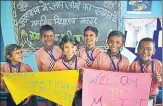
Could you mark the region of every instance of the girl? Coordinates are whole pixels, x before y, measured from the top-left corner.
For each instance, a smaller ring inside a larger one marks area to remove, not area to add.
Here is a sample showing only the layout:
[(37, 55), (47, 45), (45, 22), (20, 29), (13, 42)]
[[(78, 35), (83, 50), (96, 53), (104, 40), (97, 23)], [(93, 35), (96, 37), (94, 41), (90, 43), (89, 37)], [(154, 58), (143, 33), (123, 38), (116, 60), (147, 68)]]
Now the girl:
[(98, 38), (98, 29), (94, 27), (90, 26), (87, 26), (84, 30), (84, 40), (85, 38), (86, 47), (84, 48), (80, 48), (78, 52), (78, 56), (82, 58), (86, 61), (87, 67), (92, 68), (92, 64), (95, 59), (99, 53), (104, 52), (103, 50), (95, 46), (95, 44)]
[(101, 70), (112, 71), (123, 72), (127, 72), (129, 68), (129, 61), (126, 57), (121, 54), (120, 53), (120, 49), (123, 47), (125, 40), (123, 33), (119, 31), (113, 31), (109, 33), (108, 37), (107, 42), (109, 49), (108, 48), (107, 53), (101, 53), (98, 55), (93, 63), (93, 68), (96, 69)]
[(144, 39), (140, 40), (138, 47), (138, 51), (140, 58), (138, 61), (135, 61), (131, 64), (130, 71), (136, 73), (153, 73), (153, 78), (151, 83), (151, 87), (150, 91), (149, 98), (154, 100), (154, 104), (152, 105), (155, 105), (156, 101), (156, 96), (158, 93), (158, 86), (161, 85), (162, 85), (162, 65), (160, 61), (155, 59), (152, 59), (152, 56), (155, 52), (155, 44), (153, 40), (154, 39), (148, 38), (142, 38)]
[[(63, 50), (64, 56), (63, 58), (59, 60), (55, 63), (54, 68), (56, 71), (67, 70), (75, 70), (73, 69), (78, 70), (84, 68), (86, 68), (86, 64), (85, 60), (80, 57), (77, 57), (76, 55), (76, 51), (79, 46), (79, 42), (71, 36), (67, 35), (65, 35), (62, 39), (62, 40), (60, 44), (61, 49)], [(80, 73), (79, 80), (79, 81), (77, 89), (76, 96), (74, 100), (74, 104), (72, 105), (77, 106), (82, 106), (81, 93), (78, 91), (81, 91), (82, 85), (82, 76)]]
[[(12, 44), (8, 45), (5, 49), (5, 61), (8, 63), (3, 64), (1, 68), (1, 72), (6, 73), (12, 73), (27, 72), (32, 72), (32, 70), (29, 65), (25, 64), (22, 63), (23, 56), (22, 55), (22, 51), (21, 47), (15, 44)], [(37, 104), (35, 96), (30, 96), (22, 102), (20, 104), (16, 105), (12, 98), (12, 97), (8, 89), (3, 80), (1, 80), (1, 87), (4, 88), (7, 94), (7, 106), (37, 106)]]

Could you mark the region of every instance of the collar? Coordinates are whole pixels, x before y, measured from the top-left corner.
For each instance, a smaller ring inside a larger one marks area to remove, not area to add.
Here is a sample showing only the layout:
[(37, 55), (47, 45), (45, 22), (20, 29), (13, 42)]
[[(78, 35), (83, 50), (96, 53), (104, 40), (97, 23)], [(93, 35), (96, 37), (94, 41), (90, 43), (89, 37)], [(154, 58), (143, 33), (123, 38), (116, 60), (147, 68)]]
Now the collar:
[(96, 46), (95, 46), (91, 48), (86, 47), (87, 52), (88, 51), (92, 51), (96, 49)]
[(49, 47), (48, 48), (44, 46), (44, 50), (47, 51), (52, 51), (54, 47), (54, 45), (53, 45)]
[(115, 57), (119, 59), (121, 54), (120, 55), (120, 51), (118, 54), (114, 55), (111, 54), (110, 49), (109, 50), (108, 48), (107, 53), (111, 58)]
[(140, 64), (147, 66), (149, 66), (151, 64), (152, 60), (152, 59), (145, 61), (144, 62), (141, 58), (139, 61), (140, 61)]
[(16, 68), (20, 67), (21, 63), (20, 61), (19, 63), (18, 63), (14, 65), (11, 63), (10, 62), (11, 67)]
[(74, 62), (76, 60), (77, 56), (76, 55), (72, 55), (74, 56), (70, 59), (67, 59), (65, 55), (63, 58), (63, 61), (66, 62)]

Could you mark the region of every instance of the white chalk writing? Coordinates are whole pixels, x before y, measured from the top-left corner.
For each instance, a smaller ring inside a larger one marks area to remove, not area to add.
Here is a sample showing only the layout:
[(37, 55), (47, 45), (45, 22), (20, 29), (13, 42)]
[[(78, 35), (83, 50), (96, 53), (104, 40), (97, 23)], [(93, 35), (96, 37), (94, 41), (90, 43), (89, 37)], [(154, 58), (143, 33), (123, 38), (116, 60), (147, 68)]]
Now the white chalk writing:
[(52, 25), (52, 21), (54, 20), (50, 19), (46, 19), (46, 16), (45, 15), (41, 15), (41, 20), (35, 20), (30, 22), (32, 23), (31, 27), (38, 26), (38, 25), (41, 26), (47, 24)]
[(38, 2), (44, 4), (40, 7), (43, 7), (43, 11), (48, 11), (48, 5), (50, 4), (43, 1), (40, 1)]
[(117, 1), (104, 1), (104, 7), (106, 8), (113, 9), (113, 6), (114, 8), (116, 4), (117, 6)]
[(75, 24), (75, 20), (78, 18), (59, 18), (58, 14), (57, 16), (56, 14), (53, 19), (54, 23), (54, 24), (63, 25)]
[(19, 4), (18, 2), (17, 7), (21, 12), (26, 11), (27, 7), (28, 7), (28, 3), (27, 3), (24, 1), (19, 1)]
[(83, 17), (78, 19), (82, 19), (80, 21), (81, 24), (97, 24), (96, 20), (99, 18), (96, 17)]
[(20, 28), (25, 26), (25, 25), (29, 19), (31, 17), (32, 17), (38, 13), (40, 13), (40, 9), (39, 11), (40, 6), (35, 6), (37, 7), (34, 7), (31, 9), (25, 12), (18, 21), (18, 24), (16, 25), (20, 25), (19, 28), (20, 30)]
[(51, 3), (53, 5), (48, 7), (51, 9), (54, 10), (57, 8), (61, 9), (59, 8), (63, 9), (63, 5), (64, 1), (59, 1)]

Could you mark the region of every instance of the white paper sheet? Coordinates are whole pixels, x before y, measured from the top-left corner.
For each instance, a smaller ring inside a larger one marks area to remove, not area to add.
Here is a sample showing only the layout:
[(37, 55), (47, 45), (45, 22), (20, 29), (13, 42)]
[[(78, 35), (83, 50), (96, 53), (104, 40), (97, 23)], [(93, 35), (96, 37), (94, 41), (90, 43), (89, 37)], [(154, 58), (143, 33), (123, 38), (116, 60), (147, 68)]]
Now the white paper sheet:
[(148, 106), (153, 106), (153, 99), (149, 99), (148, 102)]
[(128, 31), (132, 29), (135, 30), (139, 30), (143, 27), (146, 27), (147, 30), (156, 30), (157, 28), (157, 18), (151, 18), (149, 19), (145, 18), (143, 19), (139, 18), (135, 19), (137, 18), (133, 19), (126, 19), (124, 20), (125, 30)]
[(158, 47), (162, 47), (162, 38), (163, 34), (162, 36), (162, 31), (163, 30), (159, 31), (158, 42)]
[(121, 50), (121, 54), (127, 57), (129, 61), (129, 65), (130, 64), (136, 59), (136, 55), (134, 54), (126, 48), (124, 47), (122, 51)]
[(137, 37), (138, 31), (134, 30), (129, 30), (131, 31), (127, 31), (126, 39), (125, 46), (126, 47), (131, 47), (135, 48), (136, 47)]

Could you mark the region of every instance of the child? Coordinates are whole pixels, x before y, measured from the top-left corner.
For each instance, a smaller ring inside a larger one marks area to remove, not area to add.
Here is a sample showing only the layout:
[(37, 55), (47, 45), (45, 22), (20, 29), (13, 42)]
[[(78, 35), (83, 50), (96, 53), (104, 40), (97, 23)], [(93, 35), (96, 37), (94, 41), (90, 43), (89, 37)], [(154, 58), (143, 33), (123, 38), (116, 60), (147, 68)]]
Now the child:
[(138, 52), (140, 56), (140, 57), (139, 61), (135, 61), (131, 64), (130, 69), (131, 72), (138, 73), (153, 73), (153, 77), (152, 81), (151, 86), (149, 97), (150, 98), (154, 100), (154, 105), (156, 102), (156, 96), (158, 93), (158, 86), (162, 84), (162, 65), (160, 61), (155, 59), (150, 58), (152, 57), (152, 56), (155, 52), (155, 44), (153, 40), (154, 39), (148, 38), (143, 38), (139, 43), (138, 48)]
[(90, 26), (87, 26), (84, 30), (84, 37), (86, 45), (86, 47), (84, 48), (80, 48), (78, 52), (78, 56), (83, 58), (84, 59), (85, 59), (87, 66), (87, 67), (92, 68), (92, 64), (95, 59), (99, 53), (104, 52), (103, 50), (95, 46), (95, 44), (98, 38), (98, 29), (94, 27)]
[[(12, 73), (27, 72), (32, 72), (32, 70), (29, 65), (25, 64), (22, 63), (23, 55), (22, 56), (22, 51), (21, 47), (15, 44), (11, 44), (7, 46), (6, 45), (5, 52), (5, 59), (7, 63), (3, 64), (1, 68), (1, 72), (6, 73)], [(1, 81), (1, 87), (4, 88), (7, 94), (7, 106), (37, 106), (37, 104), (35, 96), (30, 96), (22, 102), (20, 104), (16, 105), (6, 85), (5, 84), (5, 83), (2, 79)]]
[(122, 32), (118, 31), (115, 30), (115, 31), (110, 32), (108, 36), (107, 42), (109, 49), (108, 48), (107, 53), (101, 53), (98, 55), (93, 63), (93, 68), (96, 69), (101, 70), (112, 71), (123, 72), (127, 72), (129, 68), (129, 61), (126, 57), (121, 54), (120, 55), (120, 50), (123, 46), (125, 41), (125, 38)]
[(52, 26), (48, 25), (44, 25), (40, 28), (40, 32), (41, 40), (44, 44), (44, 46), (37, 51), (35, 57), (36, 57), (36, 61), (38, 68), (40, 72), (45, 71), (43, 72), (48, 71), (53, 71), (54, 69), (54, 63), (61, 58), (62, 54), (62, 50), (57, 46), (54, 45), (54, 38), (55, 40), (54, 30)]
[[(69, 35), (65, 35), (62, 39), (61, 43), (60, 44), (61, 49), (63, 50), (64, 56), (63, 58), (59, 60), (55, 63), (54, 68), (56, 71), (67, 70), (75, 70), (73, 69), (78, 70), (84, 68), (86, 68), (86, 63), (84, 59), (80, 57), (77, 57), (76, 55), (76, 51), (79, 45), (79, 42), (71, 36)], [(78, 90), (79, 92), (82, 87), (82, 76), (80, 73), (79, 80), (79, 81), (77, 89), (76, 96), (82, 97), (81, 96), (80, 94), (79, 96)], [(82, 103), (82, 102), (81, 98), (75, 97), (74, 103), (75, 105), (73, 106), (83, 106), (81, 105)]]
[[(54, 63), (61, 58), (62, 54), (62, 50), (57, 46), (54, 45), (54, 38), (55, 40), (54, 30), (52, 26), (48, 25), (44, 25), (40, 28), (40, 32), (41, 40), (44, 44), (44, 46), (37, 51), (35, 57), (36, 57), (36, 61), (38, 68), (40, 72), (51, 71), (55, 70), (54, 69)], [(46, 100), (46, 102), (47, 106), (56, 106), (55, 103), (52, 102), (48, 100)]]

